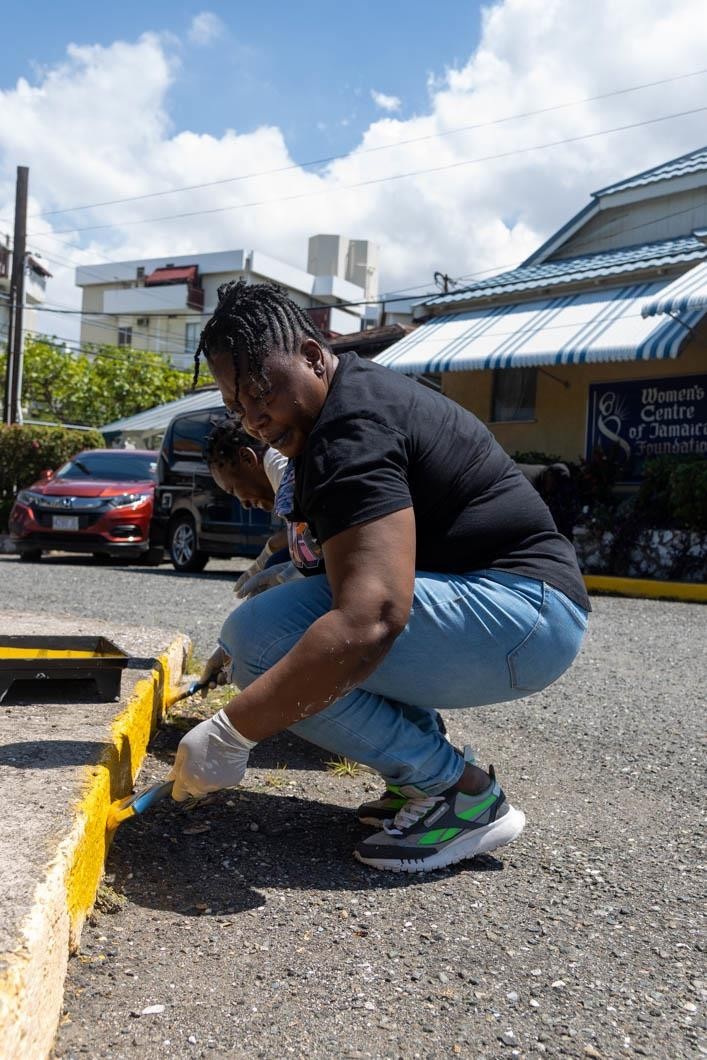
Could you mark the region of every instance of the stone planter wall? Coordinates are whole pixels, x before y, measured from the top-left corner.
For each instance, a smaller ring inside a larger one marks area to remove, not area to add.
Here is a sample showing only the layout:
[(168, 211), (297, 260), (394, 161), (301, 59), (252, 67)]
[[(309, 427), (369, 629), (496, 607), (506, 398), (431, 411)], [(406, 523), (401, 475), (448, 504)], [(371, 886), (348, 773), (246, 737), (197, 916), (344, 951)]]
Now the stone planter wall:
[(606, 530), (597, 532), (585, 527), (576, 527), (574, 531), (574, 543), (582, 572), (589, 574), (610, 574), (621, 576), (695, 582), (707, 582), (707, 534), (688, 531), (660, 529), (649, 529), (640, 533), (629, 550), (627, 559), (623, 565), (625, 569), (618, 569), (618, 559), (614, 557), (615, 533)]

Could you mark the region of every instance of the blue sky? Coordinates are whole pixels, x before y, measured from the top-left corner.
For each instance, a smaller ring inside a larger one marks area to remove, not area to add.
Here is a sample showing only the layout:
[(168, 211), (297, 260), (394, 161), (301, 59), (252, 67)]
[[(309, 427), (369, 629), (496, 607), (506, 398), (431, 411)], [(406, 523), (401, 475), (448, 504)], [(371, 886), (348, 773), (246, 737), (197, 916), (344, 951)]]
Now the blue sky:
[[(180, 2), (123, 0), (119, 3), (53, 2), (41, 1), (17, 6), (0, 33), (0, 68), (4, 88), (9, 88), (22, 76), (34, 84), (43, 70), (64, 60), (68, 43), (109, 45), (119, 39), (131, 41), (147, 31), (174, 35), (180, 64), (178, 77), (170, 90), (168, 104), (174, 128), (197, 130), (219, 136), (229, 127), (245, 133), (263, 124), (279, 125), (295, 160), (307, 160), (350, 150), (357, 143), (361, 133), (381, 112), (371, 97), (371, 89), (401, 99), (395, 117), (407, 118), (428, 108), (428, 76), (442, 76), (447, 67), (464, 65), (478, 42), (481, 4), (476, 0), (458, 1), (438, 9), (423, 0), (361, 0), (352, 6), (315, 0), (295, 4), (281, 0), (263, 0), (259, 3)], [(206, 9), (218, 17), (224, 26), (215, 39), (201, 45), (189, 39), (192, 19)]]
[[(427, 290), (437, 269), (461, 281), (516, 266), (589, 201), (591, 191), (705, 144), (705, 113), (684, 114), (707, 103), (707, 28), (703, 0), (499, 0), (431, 5), (428, 0), (360, 0), (359, 4), (267, 2), (228, 3), (217, 0), (123, 0), (119, 3), (38, 0), (17, 7), (0, 32), (0, 238), (10, 230), (16, 165), (30, 166), (30, 250), (43, 256), (52, 273), (51, 298), (58, 306), (76, 306), (75, 266), (251, 248), (303, 269), (309, 236), (324, 231), (372, 241), (380, 248), (380, 290)], [(315, 169), (297, 164), (333, 155), (342, 157)]]

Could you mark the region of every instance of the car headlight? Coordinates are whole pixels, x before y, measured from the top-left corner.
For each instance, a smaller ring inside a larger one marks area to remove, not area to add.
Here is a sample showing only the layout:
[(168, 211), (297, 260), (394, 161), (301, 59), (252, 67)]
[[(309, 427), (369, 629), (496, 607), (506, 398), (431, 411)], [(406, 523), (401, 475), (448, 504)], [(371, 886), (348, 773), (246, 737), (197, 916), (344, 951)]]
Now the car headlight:
[(153, 494), (149, 493), (126, 493), (108, 499), (108, 505), (113, 508), (124, 507), (136, 507), (145, 502), (151, 500)]
[(17, 495), (16, 500), (20, 503), (27, 506), (42, 500), (42, 495), (29, 490), (20, 490)]

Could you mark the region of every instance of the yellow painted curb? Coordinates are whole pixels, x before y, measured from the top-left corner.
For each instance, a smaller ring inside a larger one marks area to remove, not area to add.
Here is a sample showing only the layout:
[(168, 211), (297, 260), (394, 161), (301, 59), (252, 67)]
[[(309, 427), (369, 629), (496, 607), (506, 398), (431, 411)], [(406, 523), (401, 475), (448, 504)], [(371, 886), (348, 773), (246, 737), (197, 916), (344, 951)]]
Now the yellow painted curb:
[(624, 596), (674, 600), (692, 602), (707, 603), (707, 585), (700, 583), (688, 583), (626, 578), (598, 575), (584, 575), (584, 581), (588, 592), (601, 592), (612, 593)]
[(85, 792), (75, 806), (72, 825), (38, 884), (30, 914), (24, 923), (17, 949), (7, 957), (0, 973), (0, 1060), (39, 1060), (51, 1051), (63, 1001), (63, 987), (69, 955), (78, 948), (82, 926), (94, 903), (109, 846), (105, 825), (110, 802), (129, 793), (167, 700), (182, 675), (190, 641), (179, 635), (159, 658), (149, 678), (138, 681), (127, 705), (112, 723), (110, 739), (99, 763), (86, 768)]

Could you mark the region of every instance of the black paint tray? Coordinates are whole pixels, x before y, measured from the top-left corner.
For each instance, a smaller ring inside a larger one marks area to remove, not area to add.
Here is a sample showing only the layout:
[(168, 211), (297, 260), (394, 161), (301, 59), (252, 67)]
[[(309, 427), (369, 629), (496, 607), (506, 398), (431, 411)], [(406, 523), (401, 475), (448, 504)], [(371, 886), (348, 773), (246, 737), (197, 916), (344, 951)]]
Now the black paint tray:
[(107, 638), (99, 636), (12, 636), (0, 635), (0, 703), (15, 681), (42, 681), (42, 699), (46, 698), (49, 688), (44, 686), (45, 681), (66, 680), (89, 680), (95, 682), (100, 697), (104, 702), (119, 699), (122, 670), (128, 665), (128, 656)]

